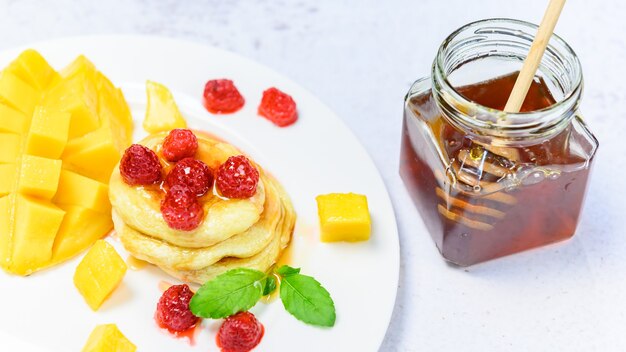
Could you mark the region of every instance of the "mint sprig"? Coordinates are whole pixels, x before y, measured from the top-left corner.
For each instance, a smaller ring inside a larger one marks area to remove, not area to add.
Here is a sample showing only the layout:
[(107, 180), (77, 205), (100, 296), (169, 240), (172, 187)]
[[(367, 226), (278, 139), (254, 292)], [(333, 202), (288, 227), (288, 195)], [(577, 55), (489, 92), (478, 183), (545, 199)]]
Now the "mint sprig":
[(300, 274), (298, 268), (297, 272), (291, 271), (291, 274), (282, 277), (280, 289), (280, 297), (286, 310), (299, 320), (308, 324), (329, 327), (333, 327), (336, 319), (334, 303), (328, 291), (316, 280), (312, 277)]
[(215, 319), (228, 317), (238, 312), (247, 310), (253, 307), (263, 295), (266, 277), (264, 273), (259, 271), (245, 268), (239, 268), (230, 270), (218, 276), (214, 279), (206, 283), (195, 293), (190, 302), (189, 306), (192, 313), (198, 317)]
[(327, 327), (335, 326), (336, 315), (334, 303), (327, 290), (316, 280), (312, 277), (300, 274), (300, 269), (284, 265), (274, 271), (267, 274), (253, 269), (241, 268), (230, 270), (203, 285), (192, 298), (189, 305), (192, 313), (199, 317), (216, 319), (228, 317), (241, 311), (249, 310), (264, 296), (271, 294), (277, 287), (276, 276), (280, 277), (280, 297), (286, 310), (296, 318), (308, 324)]

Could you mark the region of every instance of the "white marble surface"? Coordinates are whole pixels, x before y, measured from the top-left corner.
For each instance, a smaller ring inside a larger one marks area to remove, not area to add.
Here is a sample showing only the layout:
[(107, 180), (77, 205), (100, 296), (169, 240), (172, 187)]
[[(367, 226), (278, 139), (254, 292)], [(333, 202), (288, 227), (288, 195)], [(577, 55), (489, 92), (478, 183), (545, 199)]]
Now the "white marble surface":
[[(436, 49), (445, 36), (464, 23), (487, 17), (514, 17), (538, 23), (547, 0), (481, 0), (345, 1), (333, 0), (303, 1), (66, 1), (0, 0), (0, 49), (46, 39), (87, 34), (139, 33), (174, 37), (221, 47), (262, 62), (309, 88), (339, 114), (367, 148), (381, 172), (390, 191), (397, 214), (401, 239), (402, 264), (399, 291), (392, 321), (381, 351), (615, 351), (626, 350), (626, 241), (626, 177), (626, 156), (622, 142), (626, 135), (626, 93), (623, 88), (626, 77), (626, 3), (620, 0), (589, 1), (569, 0), (556, 31), (576, 49), (584, 68), (586, 86), (582, 109), (601, 146), (578, 235), (569, 242), (477, 266), (464, 271), (445, 267), (405, 192), (397, 172), (403, 95), (413, 80), (427, 74)], [(436, 274), (427, 268), (437, 267)]]

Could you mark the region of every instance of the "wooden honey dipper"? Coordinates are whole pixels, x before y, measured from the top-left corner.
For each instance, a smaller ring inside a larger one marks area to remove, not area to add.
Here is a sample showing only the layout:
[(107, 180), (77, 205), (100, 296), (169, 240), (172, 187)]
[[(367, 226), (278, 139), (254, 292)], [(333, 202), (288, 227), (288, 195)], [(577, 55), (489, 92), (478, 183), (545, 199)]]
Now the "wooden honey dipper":
[[(472, 157), (472, 151), (464, 149), (458, 152), (456, 160), (450, 166), (456, 178), (455, 182), (460, 182), (473, 188), (478, 187), (486, 193), (481, 199), (491, 201), (510, 206), (516, 203), (515, 197), (506, 193), (496, 191), (500, 188), (497, 183), (484, 181), (481, 176), (487, 174), (500, 178), (505, 177), (513, 172), (509, 169), (495, 164), (487, 159), (488, 153), (494, 158), (503, 158), (514, 163), (519, 161), (519, 152), (514, 148), (485, 145), (481, 143), (474, 146), (483, 149), (478, 158)], [(519, 113), (553, 32), (566, 0), (551, 0), (548, 6), (529, 51), (505, 106), (504, 111), (508, 113)], [(473, 204), (467, 201), (476, 196), (469, 192), (457, 191), (464, 196), (467, 200), (452, 196), (449, 191), (436, 187), (436, 194), (446, 204), (438, 204), (438, 212), (449, 220), (462, 224), (473, 229), (487, 231), (493, 229), (493, 222), (505, 217), (505, 212), (482, 204)], [(448, 180), (440, 171), (434, 174), (441, 184), (445, 185)], [(472, 168), (481, 170), (481, 175), (474, 175), (464, 169), (466, 165)], [(478, 215), (482, 219), (475, 219), (472, 215)]]

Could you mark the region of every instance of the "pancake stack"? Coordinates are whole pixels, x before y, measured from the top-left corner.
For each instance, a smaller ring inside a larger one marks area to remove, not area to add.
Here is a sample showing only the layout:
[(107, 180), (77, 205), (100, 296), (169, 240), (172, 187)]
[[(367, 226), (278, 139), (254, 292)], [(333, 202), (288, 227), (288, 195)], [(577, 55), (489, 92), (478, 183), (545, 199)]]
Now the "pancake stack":
[[(260, 174), (256, 194), (249, 199), (225, 199), (216, 192), (215, 187), (200, 199), (205, 215), (204, 221), (194, 231), (181, 231), (170, 228), (164, 220), (160, 211), (160, 202), (164, 194), (160, 186), (130, 186), (121, 179), (118, 165), (111, 178), (109, 194), (112, 205), (115, 230), (125, 249), (137, 258), (152, 263), (171, 275), (184, 281), (202, 284), (220, 274), (231, 269), (243, 267), (264, 271), (268, 270), (277, 260), (290, 241), (295, 223), (296, 215), (290, 200), (280, 184), (257, 164), (253, 163)], [(215, 170), (231, 156), (240, 155), (240, 151), (232, 145), (197, 133), (199, 147), (195, 157)], [(160, 144), (168, 133), (159, 133), (148, 137), (139, 143), (155, 150), (159, 155)], [(166, 172), (172, 167), (162, 159)]]

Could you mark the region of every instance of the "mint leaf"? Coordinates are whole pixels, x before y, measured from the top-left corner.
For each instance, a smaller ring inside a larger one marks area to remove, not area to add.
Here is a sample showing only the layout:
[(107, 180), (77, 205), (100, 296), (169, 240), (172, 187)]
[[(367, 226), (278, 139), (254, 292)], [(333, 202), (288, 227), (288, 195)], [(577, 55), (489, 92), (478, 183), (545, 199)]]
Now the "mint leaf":
[(276, 273), (283, 277), (289, 276), (292, 275), (297, 274), (300, 272), (300, 268), (294, 268), (287, 265), (284, 265), (282, 266), (276, 270)]
[(335, 326), (336, 315), (334, 303), (328, 291), (314, 278), (297, 273), (293, 273), (282, 278), (280, 288), (280, 296), (286, 310), (296, 318), (308, 324), (329, 327)]
[(195, 294), (192, 298), (189, 305), (191, 312), (198, 317), (215, 319), (227, 317), (241, 311), (246, 311), (255, 305), (262, 296), (264, 289), (264, 283), (265, 273), (255, 270), (244, 268), (240, 268), (230, 270), (205, 283)]
[(263, 291), (262, 295), (265, 296), (270, 294), (275, 291), (276, 287), (276, 279), (274, 275), (269, 275), (266, 279), (264, 283)]

